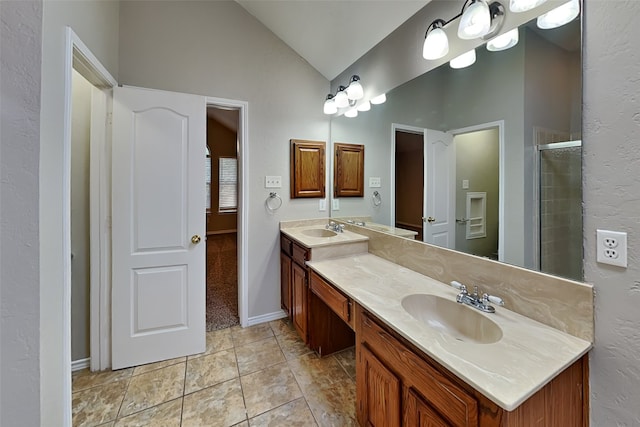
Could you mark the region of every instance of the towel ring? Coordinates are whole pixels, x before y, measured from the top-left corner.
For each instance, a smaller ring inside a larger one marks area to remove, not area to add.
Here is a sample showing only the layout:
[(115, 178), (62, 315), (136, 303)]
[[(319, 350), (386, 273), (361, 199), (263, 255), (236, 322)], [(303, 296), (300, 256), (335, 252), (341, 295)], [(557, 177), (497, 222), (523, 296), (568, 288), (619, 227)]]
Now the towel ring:
[[(280, 196), (275, 192), (270, 192), (269, 195), (265, 201), (265, 205), (267, 209), (271, 212), (274, 212), (279, 209), (282, 205), (282, 200)], [(272, 201), (277, 200), (274, 202)]]
[(372, 199), (374, 206), (380, 206), (382, 202), (381, 196), (379, 192), (378, 191), (374, 191), (372, 195)]

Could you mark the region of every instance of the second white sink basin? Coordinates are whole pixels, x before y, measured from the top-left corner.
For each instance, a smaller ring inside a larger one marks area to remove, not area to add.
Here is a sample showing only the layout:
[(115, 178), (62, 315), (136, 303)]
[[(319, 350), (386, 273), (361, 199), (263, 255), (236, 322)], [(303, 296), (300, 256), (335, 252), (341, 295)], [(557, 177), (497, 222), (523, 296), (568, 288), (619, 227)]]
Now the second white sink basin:
[(333, 231), (326, 229), (320, 228), (314, 229), (316, 228), (312, 229), (303, 230), (302, 233), (310, 237), (332, 237), (337, 235), (337, 233)]
[(413, 317), (431, 327), (452, 336), (461, 341), (482, 344), (490, 344), (499, 341), (503, 334), (499, 325), (471, 307), (431, 294), (411, 294), (402, 299), (402, 307)]

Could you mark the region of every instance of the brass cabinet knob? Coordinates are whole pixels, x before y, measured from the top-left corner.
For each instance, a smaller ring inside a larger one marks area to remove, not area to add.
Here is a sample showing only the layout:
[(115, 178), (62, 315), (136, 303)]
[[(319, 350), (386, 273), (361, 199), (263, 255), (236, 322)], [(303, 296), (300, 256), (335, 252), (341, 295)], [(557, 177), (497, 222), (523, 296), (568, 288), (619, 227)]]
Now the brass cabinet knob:
[(193, 237), (192, 235), (191, 241), (193, 244), (197, 244), (201, 241), (201, 237), (198, 235), (194, 235)]

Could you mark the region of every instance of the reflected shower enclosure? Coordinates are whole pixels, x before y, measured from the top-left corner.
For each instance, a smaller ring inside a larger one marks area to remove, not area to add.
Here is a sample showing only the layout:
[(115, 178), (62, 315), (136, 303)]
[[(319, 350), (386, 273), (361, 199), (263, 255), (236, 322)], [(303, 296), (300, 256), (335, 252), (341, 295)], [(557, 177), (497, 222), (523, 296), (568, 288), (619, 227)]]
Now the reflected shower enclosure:
[(581, 281), (583, 276), (582, 265), (583, 252), (582, 229), (582, 156), (581, 141), (571, 141), (538, 145), (539, 160), (539, 250), (540, 270), (543, 272)]

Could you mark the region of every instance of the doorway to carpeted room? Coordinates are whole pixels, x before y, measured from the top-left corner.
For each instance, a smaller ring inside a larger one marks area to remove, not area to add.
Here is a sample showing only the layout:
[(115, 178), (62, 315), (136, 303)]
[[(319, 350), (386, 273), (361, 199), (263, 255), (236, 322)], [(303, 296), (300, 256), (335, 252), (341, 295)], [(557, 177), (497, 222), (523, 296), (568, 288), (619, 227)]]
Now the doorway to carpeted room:
[(237, 232), (217, 234), (207, 236), (207, 280), (206, 303), (206, 317), (207, 331), (222, 329), (239, 324), (238, 309), (237, 257)]

